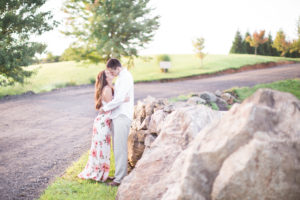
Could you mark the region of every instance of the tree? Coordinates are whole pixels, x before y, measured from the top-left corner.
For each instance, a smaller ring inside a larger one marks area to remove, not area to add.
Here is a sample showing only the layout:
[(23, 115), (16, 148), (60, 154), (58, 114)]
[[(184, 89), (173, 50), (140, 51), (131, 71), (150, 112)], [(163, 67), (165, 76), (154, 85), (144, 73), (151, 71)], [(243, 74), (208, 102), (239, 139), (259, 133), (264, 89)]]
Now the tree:
[(257, 52), (260, 55), (277, 56), (279, 56), (279, 54), (277, 50), (273, 47), (272, 48), (273, 40), (271, 33), (269, 33), (268, 37), (268, 41), (258, 47)]
[(269, 51), (269, 55), (272, 56), (279, 56), (279, 52), (272, 46), (273, 42), (273, 39), (271, 34), (270, 32), (268, 39), (268, 41), (266, 43)]
[(46, 59), (44, 60), (49, 63), (54, 62), (59, 62), (60, 58), (61, 57), (57, 55), (53, 55), (50, 51), (49, 53), (48, 51)]
[(231, 48), (230, 53), (245, 53), (245, 50), (243, 44), (243, 39), (239, 31), (237, 31), (235, 37)]
[(289, 53), (293, 55), (293, 54), (296, 55), (292, 57), (299, 57), (300, 55), (300, 18), (299, 16), (297, 23), (297, 28), (298, 38), (292, 42), (290, 47), (290, 51)]
[(288, 51), (290, 47), (290, 42), (286, 41), (286, 37), (283, 31), (281, 30), (277, 32), (276, 37), (274, 41), (272, 46), (277, 49), (277, 51), (281, 52), (280, 56), (284, 56)]
[(297, 27), (298, 39), (300, 39), (300, 15), (297, 22)]
[(246, 54), (254, 54), (254, 48), (250, 46), (250, 45), (246, 40), (247, 37), (250, 36), (250, 33), (247, 31), (244, 38), (243, 42), (243, 46)]
[(197, 38), (194, 42), (193, 40), (193, 45), (197, 56), (200, 58), (201, 62), (201, 67), (203, 64), (203, 60), (205, 56), (205, 53), (203, 52), (204, 46), (205, 48), (204, 43), (205, 42), (204, 38), (200, 37), (202, 38)]
[(295, 40), (291, 43), (289, 52), (292, 54), (296, 54), (295, 58), (296, 57), (298, 57), (297, 54), (300, 54), (300, 39), (296, 40)]
[(260, 33), (254, 32), (252, 36), (248, 36), (246, 39), (246, 40), (250, 45), (251, 46), (255, 48), (255, 55), (257, 55), (257, 49), (259, 46), (259, 45), (263, 44), (268, 41), (268, 40), (269, 39), (264, 37), (265, 31), (263, 30), (261, 30)]
[(84, 0), (80, 1), (76, 0), (67, 0), (64, 6), (64, 11), (70, 16), (67, 20), (67, 30), (64, 34), (74, 36), (78, 39), (76, 43), (73, 44), (74, 47), (83, 49), (83, 51), (78, 52), (78, 56), (83, 59), (88, 60), (94, 63), (105, 62), (112, 57), (120, 59), (122, 57), (128, 58), (127, 64), (132, 67), (133, 63), (133, 59), (138, 56), (138, 49), (143, 48), (145, 44), (149, 43), (152, 39), (154, 35), (154, 31), (158, 29), (159, 25), (158, 20), (160, 16), (154, 16), (150, 13), (153, 9), (148, 6), (149, 0)]
[(75, 48), (71, 46), (69, 48), (65, 49), (65, 50), (61, 56), (60, 60), (63, 61), (79, 61), (82, 59), (77, 55), (80, 55), (83, 51), (83, 49), (81, 48)]
[(24, 79), (31, 76), (33, 72), (25, 69), (24, 67), (32, 64), (35, 60), (35, 54), (44, 52), (46, 46), (43, 44), (35, 42), (31, 42), (30, 37), (34, 35), (41, 35), (43, 32), (51, 30), (58, 22), (52, 21), (52, 16), (50, 12), (42, 12), (38, 10), (44, 4), (46, 0), (0, 0), (0, 42), (0, 86), (12, 85), (16, 82), (24, 83)]

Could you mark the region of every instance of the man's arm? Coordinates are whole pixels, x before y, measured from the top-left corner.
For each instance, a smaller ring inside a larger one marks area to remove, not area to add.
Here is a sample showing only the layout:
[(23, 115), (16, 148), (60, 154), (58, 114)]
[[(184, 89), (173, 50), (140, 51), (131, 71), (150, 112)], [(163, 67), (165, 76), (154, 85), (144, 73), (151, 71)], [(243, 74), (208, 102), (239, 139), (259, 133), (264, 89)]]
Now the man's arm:
[(131, 85), (130, 79), (129, 81), (126, 77), (122, 77), (124, 78), (119, 81), (118, 80), (118, 85), (116, 85), (115, 90), (116, 88), (113, 100), (108, 103), (105, 105), (104, 105), (102, 109), (106, 112), (114, 109), (121, 105), (125, 100), (126, 96), (129, 91), (132, 84)]

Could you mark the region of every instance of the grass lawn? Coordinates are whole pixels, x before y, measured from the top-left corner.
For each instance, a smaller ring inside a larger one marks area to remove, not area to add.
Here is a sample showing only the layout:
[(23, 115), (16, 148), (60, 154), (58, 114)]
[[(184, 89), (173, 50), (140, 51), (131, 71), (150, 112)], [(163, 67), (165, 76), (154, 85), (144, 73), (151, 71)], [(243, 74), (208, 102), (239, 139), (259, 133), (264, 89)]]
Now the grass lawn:
[(229, 91), (235, 93), (238, 97), (239, 100), (243, 100), (247, 98), (253, 94), (257, 90), (260, 88), (268, 88), (284, 92), (288, 92), (292, 94), (298, 98), (300, 101), (300, 79), (291, 79), (289, 80), (278, 81), (276, 82), (265, 84), (260, 84), (253, 86), (255, 87), (248, 88), (250, 87), (233, 88), (227, 91)]
[[(40, 200), (93, 200), (97, 199), (114, 200), (117, 192), (117, 187), (108, 187), (105, 183), (101, 183), (91, 180), (83, 180), (76, 177), (84, 168), (87, 162), (89, 151), (83, 155), (81, 157), (78, 161), (74, 162), (72, 166), (67, 169), (63, 176), (58, 178), (51, 184), (48, 187), (41, 196)], [(114, 161), (113, 152), (111, 151), (112, 156), (111, 159), (111, 168), (109, 173), (110, 177), (114, 175), (115, 168)]]
[[(146, 61), (140, 58), (135, 61), (135, 67), (129, 70), (132, 72), (135, 82), (144, 81), (150, 81), (168, 78), (176, 78), (215, 72), (231, 68), (239, 68), (245, 65), (250, 65), (258, 63), (271, 62), (276, 62), (284, 60), (300, 61), (300, 59), (285, 58), (279, 57), (258, 56), (252, 55), (230, 54), (232, 55), (207, 55), (204, 60), (203, 67), (200, 67), (200, 60), (194, 55), (170, 55), (171, 59), (172, 67), (169, 71), (169, 73), (161, 73), (154, 55), (150, 61)], [(28, 91), (32, 91), (36, 93), (51, 91), (53, 89), (67, 86), (87, 84), (93, 83), (94, 80), (99, 71), (104, 69), (104, 64), (95, 65), (91, 64), (86, 64), (69, 61), (70, 62), (64, 62), (36, 65), (26, 68), (30, 70), (38, 69), (37, 73), (32, 77), (28, 79), (26, 84), (23, 85), (17, 84), (15, 86), (3, 87), (0, 88), (0, 98), (6, 95), (12, 95), (21, 94)]]

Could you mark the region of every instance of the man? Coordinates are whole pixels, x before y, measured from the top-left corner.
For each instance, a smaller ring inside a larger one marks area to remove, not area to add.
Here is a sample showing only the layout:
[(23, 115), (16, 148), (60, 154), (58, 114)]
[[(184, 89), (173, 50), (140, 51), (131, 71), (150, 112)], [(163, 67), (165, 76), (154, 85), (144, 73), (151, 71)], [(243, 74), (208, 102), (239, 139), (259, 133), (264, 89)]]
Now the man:
[[(100, 110), (100, 112), (106, 112), (111, 110), (112, 128), (112, 132), (113, 148), (115, 159), (115, 179), (107, 185), (114, 186), (119, 186), (122, 180), (127, 174), (127, 157), (128, 151), (127, 146), (128, 136), (130, 129), (131, 123), (133, 119), (134, 105), (134, 84), (132, 76), (130, 72), (126, 68), (122, 67), (120, 61), (112, 58), (108, 61), (106, 66), (108, 71), (114, 76), (118, 76), (118, 77), (115, 83), (114, 92), (114, 97), (112, 101), (104, 105)], [(129, 101), (124, 102), (125, 98), (129, 96)]]

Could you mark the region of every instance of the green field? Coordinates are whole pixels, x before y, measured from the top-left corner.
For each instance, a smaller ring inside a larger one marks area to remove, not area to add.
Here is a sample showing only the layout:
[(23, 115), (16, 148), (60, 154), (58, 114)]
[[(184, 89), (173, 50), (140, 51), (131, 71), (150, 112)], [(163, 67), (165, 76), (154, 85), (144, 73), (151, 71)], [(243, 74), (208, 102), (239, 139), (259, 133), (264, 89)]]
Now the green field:
[(250, 96), (254, 93), (260, 88), (267, 88), (276, 90), (284, 92), (288, 92), (292, 94), (298, 98), (300, 101), (300, 79), (289, 79), (291, 80), (286, 80), (280, 81), (264, 84), (260, 84), (256, 85), (253, 87), (249, 87), (233, 88), (226, 91), (233, 92), (238, 98), (238, 99), (242, 101)]
[[(270, 57), (264, 56), (246, 55), (233, 54), (229, 55), (207, 55), (204, 60), (203, 67), (200, 67), (200, 60), (194, 55), (171, 55), (171, 59), (172, 67), (168, 73), (161, 73), (158, 65), (154, 56), (148, 58), (153, 58), (149, 61), (140, 58), (135, 61), (135, 66), (130, 71), (132, 72), (135, 82), (156, 80), (168, 78), (176, 78), (209, 73), (212, 73), (226, 69), (233, 68), (239, 68), (245, 65), (250, 65), (258, 63), (271, 62), (276, 62), (284, 60), (300, 61), (300, 59), (285, 58), (279, 57)], [(21, 94), (28, 91), (32, 91), (36, 93), (45, 92), (58, 88), (75, 85), (89, 84), (93, 83), (98, 72), (104, 68), (104, 64), (97, 65), (78, 63), (70, 61), (71, 62), (64, 62), (36, 65), (34, 65), (27, 68), (31, 70), (38, 69), (37, 73), (32, 77), (28, 79), (26, 84), (23, 85), (17, 84), (15, 86), (3, 87), (0, 88), (0, 96)]]
[[(55, 181), (48, 186), (39, 199), (42, 200), (85, 200), (103, 199), (108, 200), (114, 200), (117, 193), (117, 187), (112, 187), (108, 186), (104, 183), (100, 183), (92, 180), (83, 180), (76, 177), (84, 168), (87, 162), (89, 151), (83, 155), (81, 157), (78, 161), (74, 162), (73, 165), (68, 168), (62, 177), (58, 177)], [(114, 161), (113, 152), (110, 153), (112, 154), (111, 161), (111, 168), (108, 176), (113, 176), (115, 169)]]

